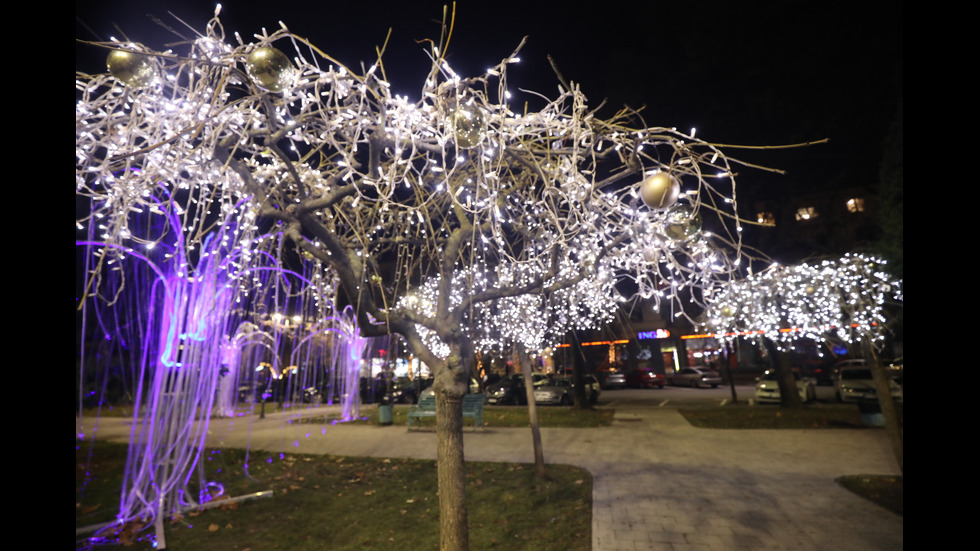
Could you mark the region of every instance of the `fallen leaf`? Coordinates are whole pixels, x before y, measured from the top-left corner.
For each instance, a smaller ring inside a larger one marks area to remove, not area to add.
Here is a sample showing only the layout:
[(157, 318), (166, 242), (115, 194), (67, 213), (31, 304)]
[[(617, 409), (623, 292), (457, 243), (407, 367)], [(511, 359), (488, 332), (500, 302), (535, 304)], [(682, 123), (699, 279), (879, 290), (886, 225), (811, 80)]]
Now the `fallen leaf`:
[(219, 526), (215, 524), (211, 524), (210, 526), (209, 524), (208, 530), (211, 532), (215, 532), (219, 530), (220, 528)]

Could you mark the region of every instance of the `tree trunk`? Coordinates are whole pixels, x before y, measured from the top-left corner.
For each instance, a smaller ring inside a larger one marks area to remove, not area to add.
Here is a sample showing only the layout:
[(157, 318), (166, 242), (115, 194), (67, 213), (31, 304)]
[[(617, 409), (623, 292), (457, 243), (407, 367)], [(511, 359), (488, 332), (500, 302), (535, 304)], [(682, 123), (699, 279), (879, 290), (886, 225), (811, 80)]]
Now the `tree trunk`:
[(791, 409), (802, 409), (803, 403), (800, 397), (795, 378), (786, 353), (777, 349), (773, 343), (773, 349), (776, 361), (777, 382), (780, 390), (781, 403), (781, 407)]
[(462, 395), (452, 389), (439, 388), (436, 392), (437, 457), (437, 469), (440, 516), (440, 550), (445, 551), (468, 551), (468, 516), (465, 495), (465, 470), (463, 440)]
[(537, 416), (532, 373), (530, 360), (526, 351), (523, 346), (517, 344), (518, 350), (518, 360), (525, 384), (530, 423), (531, 427), (535, 462), (535, 470), (537, 477), (545, 477), (544, 457), (539, 425)]
[(866, 361), (871, 369), (876, 389), (879, 404), (885, 424), (885, 428), (889, 441), (894, 453), (901, 473), (904, 474), (904, 465), (903, 458), (904, 454), (903, 433), (898, 421), (898, 416), (891, 390), (888, 376), (878, 356), (869, 342), (865, 341), (864, 344)]
[(732, 399), (732, 403), (738, 403), (738, 397), (734, 380), (733, 372), (731, 368), (731, 363), (730, 350), (726, 346), (725, 352), (722, 356), (723, 370), (720, 372), (724, 373), (728, 380)]
[(575, 352), (574, 357), (572, 378), (574, 399), (573, 408), (582, 409), (591, 409), (591, 405), (589, 402), (584, 386), (585, 353), (582, 347), (578, 334), (573, 332)]

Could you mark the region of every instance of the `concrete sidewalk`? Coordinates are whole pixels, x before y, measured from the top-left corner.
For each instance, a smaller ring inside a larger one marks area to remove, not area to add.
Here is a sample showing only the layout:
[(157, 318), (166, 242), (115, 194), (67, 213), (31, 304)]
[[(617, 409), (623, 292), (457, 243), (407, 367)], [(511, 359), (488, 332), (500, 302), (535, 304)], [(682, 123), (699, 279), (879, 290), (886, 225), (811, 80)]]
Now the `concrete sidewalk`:
[[(599, 551), (639, 550), (690, 551), (764, 550), (893, 551), (903, 549), (903, 518), (838, 487), (833, 479), (844, 474), (899, 474), (883, 430), (712, 430), (692, 428), (675, 409), (651, 407), (624, 407), (611, 404), (617, 411), (613, 427), (593, 429), (541, 429), (546, 462), (577, 465), (593, 473), (593, 549)], [(275, 414), (262, 419), (213, 420), (207, 444), (270, 451), (358, 456), (436, 458), (436, 434), (431, 430), (408, 431), (404, 426), (320, 425), (286, 422), (297, 414)], [(466, 460), (534, 463), (530, 429), (488, 427), (477, 431), (467, 426), (464, 438)], [(127, 421), (100, 419), (99, 437), (125, 437)], [(304, 410), (302, 416), (314, 415), (318, 410)]]

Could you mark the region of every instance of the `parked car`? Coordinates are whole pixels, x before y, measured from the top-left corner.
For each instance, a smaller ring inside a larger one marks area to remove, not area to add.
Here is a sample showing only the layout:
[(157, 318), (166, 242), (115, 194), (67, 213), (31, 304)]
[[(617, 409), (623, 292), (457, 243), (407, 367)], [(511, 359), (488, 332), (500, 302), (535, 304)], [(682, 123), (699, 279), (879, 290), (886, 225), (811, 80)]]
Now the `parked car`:
[(672, 385), (687, 386), (694, 388), (699, 388), (707, 386), (714, 388), (718, 387), (722, 382), (721, 376), (715, 371), (701, 367), (687, 367), (679, 370), (667, 377), (667, 382)]
[(834, 382), (834, 368), (829, 364), (813, 362), (805, 364), (801, 370), (801, 375), (805, 378), (812, 378), (815, 385), (833, 386)]
[(508, 377), (497, 382), (488, 387), (486, 392), (485, 403), (493, 405), (517, 405), (526, 404), (526, 392), (524, 384), (520, 380), (510, 377)]
[(854, 367), (865, 367), (865, 359), (849, 359), (840, 361), (835, 365), (834, 369), (835, 373), (843, 368)]
[[(575, 400), (574, 378), (570, 376), (551, 377), (547, 382), (535, 387), (534, 394), (535, 403), (543, 405), (572, 405)], [(597, 403), (601, 391), (600, 384), (595, 376), (591, 375), (583, 376), (586, 396), (590, 403)]]
[[(839, 401), (846, 403), (877, 402), (878, 397), (871, 368), (865, 365), (862, 360), (853, 360), (839, 365), (836, 371), (835, 386), (836, 396)], [(899, 401), (903, 400), (902, 388), (892, 379), (888, 380), (893, 400)]]
[(609, 389), (624, 388), (627, 386), (626, 381), (626, 377), (623, 372), (613, 369), (608, 370), (599, 370), (596, 375), (602, 389)]
[(656, 387), (662, 389), (665, 385), (665, 379), (663, 375), (655, 372), (651, 369), (644, 368), (633, 370), (626, 375), (626, 382), (628, 387), (635, 388), (652, 388)]
[(536, 404), (545, 405), (570, 405), (574, 403), (574, 391), (571, 377), (555, 377), (547, 383), (535, 388), (533, 395)]
[[(485, 403), (493, 405), (527, 405), (527, 398), (523, 374), (512, 374), (487, 387), (486, 394)], [(532, 380), (535, 388), (542, 384), (546, 383), (548, 379), (544, 374), (537, 373), (532, 375)]]
[(902, 356), (889, 362), (888, 366), (889, 375), (899, 386), (903, 386), (904, 382), (903, 373), (904, 362)]
[(420, 392), (432, 385), (434, 379), (420, 379), (412, 380), (407, 377), (398, 377), (393, 380), (390, 391), (391, 395), (391, 400), (393, 403), (410, 404), (417, 403)]
[(319, 403), (321, 400), (321, 394), (320, 389), (315, 386), (304, 387), (302, 393), (302, 399), (304, 403)]
[[(761, 403), (782, 403), (776, 370), (767, 370), (758, 380), (755, 392), (755, 399)], [(802, 376), (799, 372), (794, 371), (793, 374), (798, 393), (802, 402), (807, 403), (814, 401), (816, 398), (815, 384), (812, 378)]]

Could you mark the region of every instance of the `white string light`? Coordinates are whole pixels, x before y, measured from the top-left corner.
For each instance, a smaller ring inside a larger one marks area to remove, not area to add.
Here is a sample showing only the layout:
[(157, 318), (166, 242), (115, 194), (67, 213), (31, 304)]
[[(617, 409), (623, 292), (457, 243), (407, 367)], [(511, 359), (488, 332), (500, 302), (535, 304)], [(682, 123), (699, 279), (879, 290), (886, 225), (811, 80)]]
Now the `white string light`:
[(751, 338), (767, 338), (781, 348), (789, 348), (799, 339), (853, 343), (866, 340), (876, 346), (882, 346), (887, 335), (885, 310), (889, 304), (903, 302), (902, 281), (893, 278), (884, 271), (885, 262), (881, 259), (860, 254), (849, 254), (837, 259), (787, 266), (773, 264), (770, 268), (715, 291), (707, 298), (709, 306), (704, 315), (702, 326), (722, 341), (731, 340), (747, 332)]
[[(97, 265), (90, 270), (89, 294), (111, 301), (125, 283), (108, 279), (102, 270), (140, 245), (161, 261), (159, 278), (179, 278), (169, 292), (180, 305), (181, 333), (194, 334), (204, 311), (219, 318), (203, 341), (233, 345), (239, 333), (230, 312), (259, 306), (259, 297), (274, 297), (277, 306), (318, 280), (304, 300), (319, 323), (332, 317), (333, 292), (340, 287), (356, 313), (362, 335), (401, 331), (436, 373), (446, 367), (443, 350), (467, 339), (473, 349), (494, 349), (519, 340), (533, 350), (553, 342), (560, 331), (596, 327), (609, 319), (617, 302), (642, 297), (669, 306), (672, 316), (686, 316), (681, 291), (697, 303), (740, 276), (730, 258), (743, 258), (731, 162), (717, 147), (671, 128), (638, 126), (628, 111), (600, 121), (578, 88), (564, 89), (537, 111), (513, 113), (506, 81), (507, 65), (518, 62), (517, 51), (479, 77), (457, 75), (434, 43), (433, 66), (416, 103), (393, 92), (375, 62), (363, 76), (311, 47), (281, 24), (275, 32), (254, 35), (256, 42), (227, 44), (217, 13), (205, 31), (182, 52), (159, 52), (137, 43), (108, 43), (107, 48), (126, 51), (106, 74), (76, 74), (76, 197), (89, 200), (91, 209), (76, 218), (76, 227), (98, 232)], [(295, 251), (318, 268), (292, 287), (255, 276), (257, 266), (287, 267)], [(667, 172), (681, 193), (652, 207), (639, 198), (645, 174)], [(192, 348), (179, 362), (215, 365), (216, 348)], [(418, 337), (427, 331), (438, 336), (440, 343)], [(488, 92), (496, 82), (500, 104)], [(177, 344), (164, 338), (161, 349)]]

